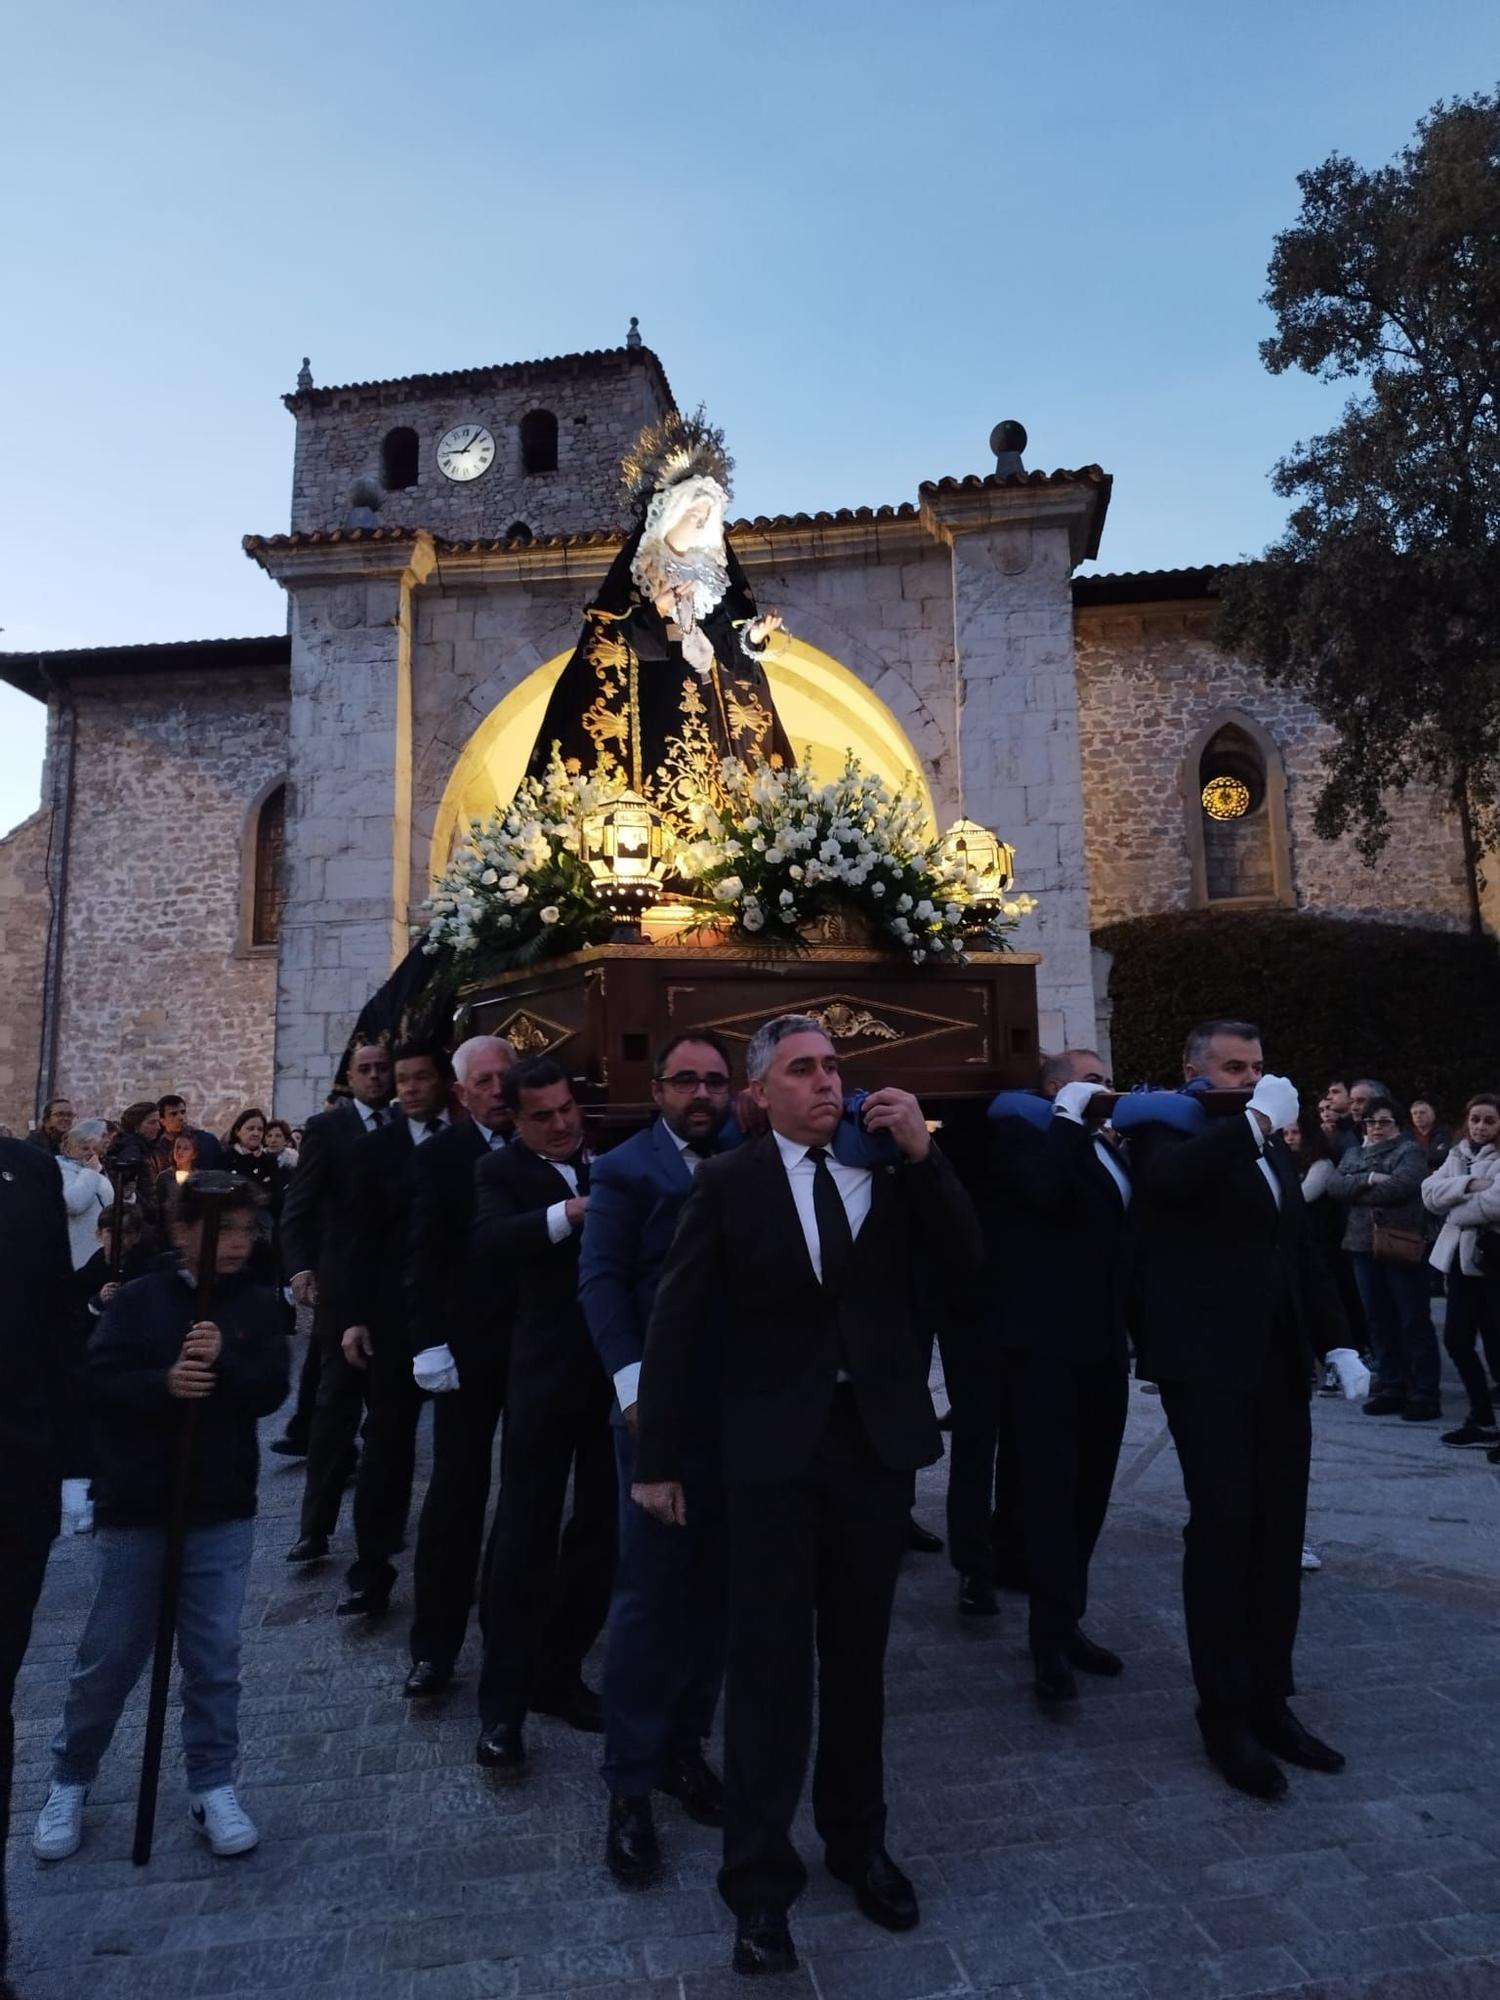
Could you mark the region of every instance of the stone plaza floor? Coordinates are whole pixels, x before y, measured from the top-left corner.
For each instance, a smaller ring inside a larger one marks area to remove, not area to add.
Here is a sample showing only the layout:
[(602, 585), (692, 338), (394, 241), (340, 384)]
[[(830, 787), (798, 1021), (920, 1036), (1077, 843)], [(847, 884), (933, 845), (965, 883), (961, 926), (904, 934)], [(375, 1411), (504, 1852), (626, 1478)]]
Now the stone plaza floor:
[[(1089, 1629), (1128, 1658), (1123, 1681), (1086, 1683), (1071, 1713), (1040, 1714), (1030, 1697), (1021, 1599), (980, 1630), (958, 1621), (946, 1558), (909, 1557), (899, 1593), (888, 1668), (890, 1845), (919, 1886), (923, 1923), (903, 1938), (874, 1929), (822, 1869), (806, 1809), (798, 1826), (812, 1881), (792, 1920), (803, 1969), (766, 1992), (864, 2000), (983, 1994), (1018, 2000), (1175, 2000), (1275, 1994), (1322, 2000), (1500, 2000), (1500, 1474), (1478, 1453), (1443, 1450), (1434, 1427), (1371, 1419), (1329, 1397), (1316, 1400), (1311, 1532), (1326, 1565), (1305, 1588), (1299, 1712), (1350, 1754), (1340, 1778), (1291, 1772), (1291, 1798), (1271, 1807), (1231, 1794), (1201, 1760), (1177, 1598), (1181, 1490), (1158, 1399), (1136, 1388), (1114, 1505), (1097, 1560)], [(134, 1701), (90, 1801), (85, 1848), (68, 1863), (44, 1867), (28, 1851), (65, 1675), (90, 1593), (90, 1543), (58, 1544), (22, 1682), (11, 1858), (16, 1986), (25, 2000), (162, 2000), (303, 1990), (330, 2000), (480, 2000), (579, 1993), (621, 2000), (701, 2000), (746, 1989), (729, 1970), (730, 1925), (713, 1887), (717, 1837), (658, 1802), (668, 1873), (653, 1891), (622, 1893), (603, 1868), (599, 1740), (533, 1720), (527, 1781), (500, 1788), (474, 1765), (473, 1639), (451, 1695), (426, 1707), (404, 1703), (406, 1578), (388, 1619), (372, 1630), (332, 1617), (349, 1543), (347, 1509), (332, 1561), (311, 1572), (287, 1570), (300, 1468), (268, 1456), (245, 1636), (242, 1793), (264, 1836), (253, 1856), (215, 1861), (187, 1825), (172, 1715), (154, 1860), (140, 1871), (128, 1860), (144, 1693)], [(941, 1531), (943, 1467), (922, 1478), (918, 1516)]]

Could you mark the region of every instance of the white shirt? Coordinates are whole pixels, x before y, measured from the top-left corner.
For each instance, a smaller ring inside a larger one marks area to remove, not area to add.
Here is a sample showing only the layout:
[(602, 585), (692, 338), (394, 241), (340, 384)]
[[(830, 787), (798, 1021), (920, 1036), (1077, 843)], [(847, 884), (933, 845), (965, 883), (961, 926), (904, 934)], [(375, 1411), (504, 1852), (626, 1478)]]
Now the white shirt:
[[(809, 1158), (810, 1148), (775, 1132), (774, 1137), (784, 1165), (814, 1272), (822, 1283), (821, 1246), (814, 1203), (814, 1183), (817, 1163)], [(834, 1158), (828, 1147), (828, 1166), (844, 1204), (852, 1239), (857, 1237), (870, 1211), (872, 1174), (869, 1168), (848, 1166)]]
[(438, 1132), (446, 1128), (449, 1121), (446, 1114), (441, 1113), (429, 1121), (409, 1119), (408, 1125), (414, 1145), (419, 1146)]
[(498, 1150), (505, 1146), (508, 1142), (503, 1134), (486, 1127), (476, 1118), (472, 1122), (476, 1131), (483, 1137), (487, 1146), (490, 1150)]
[(367, 1133), (379, 1128), (389, 1121), (389, 1107), (373, 1107), (355, 1098), (353, 1102)]
[(1115, 1155), (1113, 1147), (1106, 1141), (1096, 1135), (1093, 1142), (1097, 1157), (1117, 1186), (1124, 1207), (1128, 1209), (1131, 1198), (1130, 1184)]
[[(546, 1212), (549, 1237), (554, 1244), (564, 1242), (573, 1232), (573, 1226), (566, 1213), (566, 1201), (552, 1204)], [(573, 1162), (546, 1161), (562, 1176), (576, 1197), (578, 1193), (578, 1182), (576, 1169)]]
[(1263, 1132), (1255, 1114), (1247, 1109), (1245, 1115), (1255, 1137), (1259, 1154), (1258, 1165), (1272, 1192), (1278, 1211), (1282, 1205), (1282, 1189), (1272, 1161), (1266, 1157), (1265, 1149), (1269, 1135)]

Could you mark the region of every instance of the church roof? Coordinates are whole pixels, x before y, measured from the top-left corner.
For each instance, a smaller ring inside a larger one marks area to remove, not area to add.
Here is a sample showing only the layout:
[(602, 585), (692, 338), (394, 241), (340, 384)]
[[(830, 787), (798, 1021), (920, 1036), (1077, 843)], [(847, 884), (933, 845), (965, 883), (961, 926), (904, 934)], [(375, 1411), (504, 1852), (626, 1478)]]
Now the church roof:
[(0, 652), (0, 680), (37, 699), (46, 701), (50, 683), (123, 674), (147, 674), (158, 671), (185, 672), (287, 666), (290, 655), (290, 640), (285, 632), (261, 637), (222, 638), (24, 652)]
[(294, 413), (327, 407), (335, 397), (364, 401), (405, 402), (436, 395), (483, 389), (498, 384), (512, 384), (617, 372), (622, 365), (642, 365), (652, 374), (667, 405), (675, 402), (660, 359), (649, 347), (620, 347), (524, 361), (338, 385), (317, 385), (283, 395), (283, 404)]
[(1119, 573), (1103, 573), (1073, 578), (1072, 592), (1075, 608), (1214, 599), (1219, 595), (1218, 580), (1224, 568), (1236, 565), (1207, 565), (1194, 567)]

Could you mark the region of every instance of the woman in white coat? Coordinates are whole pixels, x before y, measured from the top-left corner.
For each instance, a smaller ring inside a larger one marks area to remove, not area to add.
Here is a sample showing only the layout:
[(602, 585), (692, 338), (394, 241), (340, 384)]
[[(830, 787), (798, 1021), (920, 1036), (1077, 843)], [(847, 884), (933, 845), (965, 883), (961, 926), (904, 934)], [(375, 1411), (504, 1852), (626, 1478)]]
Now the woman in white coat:
[(1494, 1456), (1500, 1446), (1493, 1392), (1477, 1350), (1481, 1337), (1492, 1372), (1500, 1365), (1500, 1097), (1486, 1092), (1471, 1099), (1465, 1110), (1463, 1136), (1454, 1144), (1441, 1166), (1422, 1183), (1422, 1203), (1443, 1223), (1429, 1260), (1445, 1277), (1447, 1308), (1444, 1343), (1469, 1397), (1468, 1418), (1458, 1429), (1443, 1434), (1442, 1443), (1456, 1448), (1488, 1448)]

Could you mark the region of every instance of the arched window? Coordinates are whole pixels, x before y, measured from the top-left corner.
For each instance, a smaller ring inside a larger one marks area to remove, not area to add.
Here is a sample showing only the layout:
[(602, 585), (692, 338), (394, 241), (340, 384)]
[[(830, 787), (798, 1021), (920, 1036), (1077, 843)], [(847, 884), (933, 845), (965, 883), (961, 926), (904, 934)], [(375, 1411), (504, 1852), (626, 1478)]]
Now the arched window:
[(523, 417), (520, 427), (520, 436), (523, 470), (527, 475), (555, 471), (558, 464), (558, 423), (555, 414), (545, 410), (533, 410)]
[(533, 532), (529, 524), (523, 521), (517, 521), (510, 524), (505, 531), (505, 539), (514, 541), (530, 542), (533, 538)]
[(417, 485), (419, 473), (419, 439), (415, 429), (403, 426), (386, 433), (381, 449), (382, 482), (387, 491), (405, 490)]
[(250, 944), (255, 947), (275, 947), (278, 942), (284, 885), (283, 881), (286, 787), (281, 782), (263, 799), (256, 819)]
[(1271, 738), (1247, 716), (1218, 716), (1200, 732), (1184, 763), (1183, 787), (1194, 880), (1194, 899), (1197, 904), (1294, 904), (1285, 803), (1285, 776), (1280, 754)]

